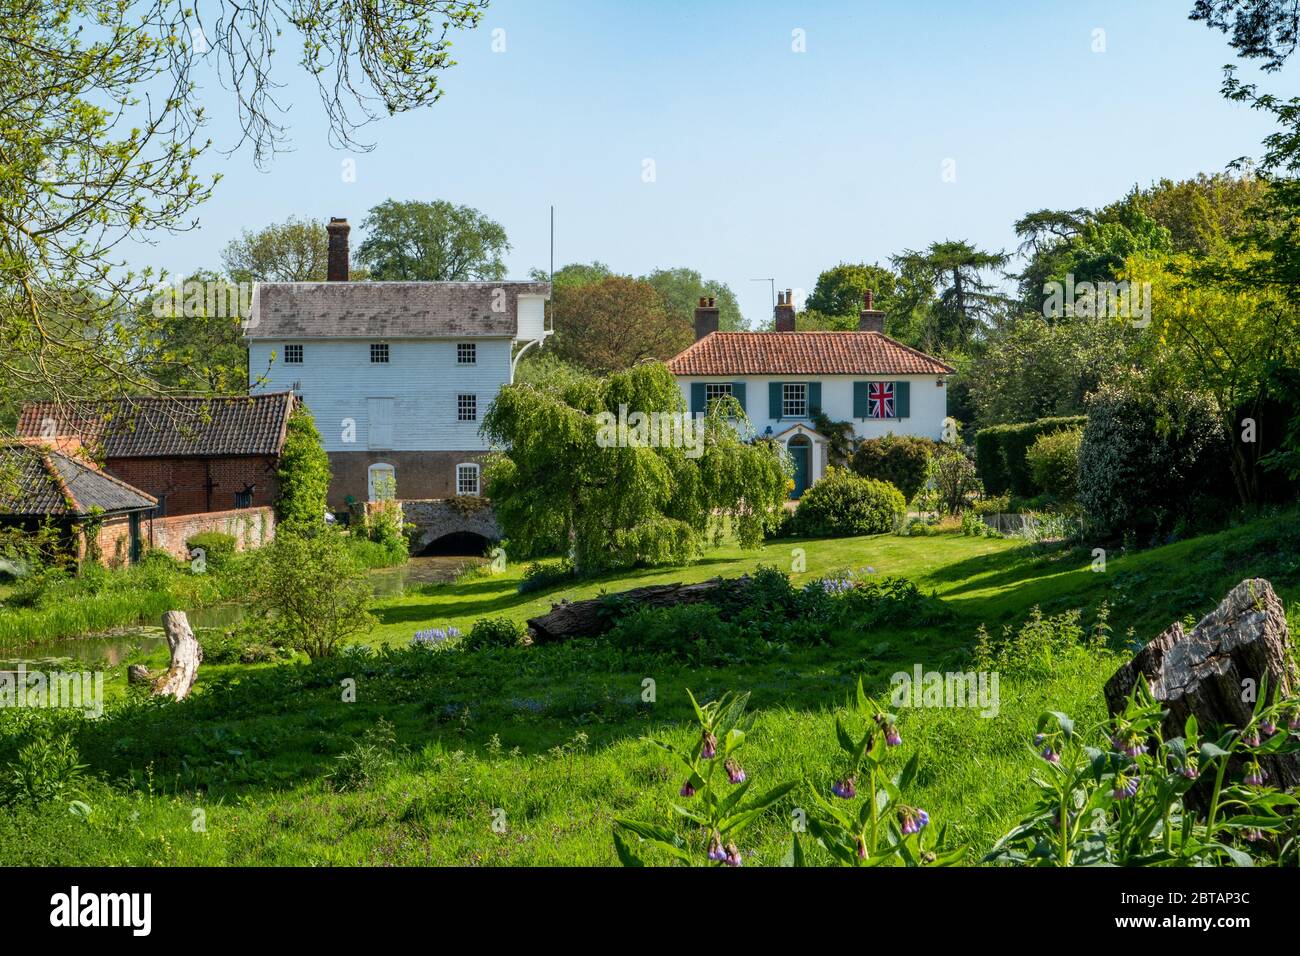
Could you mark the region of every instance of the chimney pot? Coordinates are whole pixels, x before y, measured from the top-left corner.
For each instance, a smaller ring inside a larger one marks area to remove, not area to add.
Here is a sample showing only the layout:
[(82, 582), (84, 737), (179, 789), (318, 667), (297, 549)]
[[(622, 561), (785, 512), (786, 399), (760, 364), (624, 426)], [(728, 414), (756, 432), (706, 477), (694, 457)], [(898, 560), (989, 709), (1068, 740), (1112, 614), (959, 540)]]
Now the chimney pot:
[(775, 331), (780, 332), (795, 332), (795, 312), (793, 302), (792, 290), (788, 289), (783, 294), (778, 292), (778, 302), (774, 311)]
[(349, 280), (349, 237), (350, 226), (346, 218), (332, 217), (327, 226), (328, 242), (327, 281), (341, 281), (345, 282)]
[(859, 330), (865, 332), (875, 332), (883, 334), (884, 330), (885, 313), (874, 308), (873, 290), (867, 290), (863, 296), (864, 308), (860, 311), (859, 324)]
[(718, 331), (719, 323), (719, 310), (715, 307), (712, 298), (700, 297), (699, 304), (694, 313), (694, 325), (695, 337), (697, 341), (714, 332)]

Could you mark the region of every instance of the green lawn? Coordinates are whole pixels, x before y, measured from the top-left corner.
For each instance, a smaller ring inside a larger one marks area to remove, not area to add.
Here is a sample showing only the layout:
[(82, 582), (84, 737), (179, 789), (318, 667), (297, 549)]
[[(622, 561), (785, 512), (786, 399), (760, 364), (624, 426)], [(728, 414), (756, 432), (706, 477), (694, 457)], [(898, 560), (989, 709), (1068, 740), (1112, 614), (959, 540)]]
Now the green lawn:
[[(806, 568), (797, 581), (835, 569), (873, 567), (878, 576), (906, 576), (940, 597), (953, 611), (952, 621), (936, 627), (831, 634), (828, 646), (775, 648), (766, 658), (718, 667), (690, 667), (676, 660), (630, 658), (606, 641), (466, 653), (457, 650), (342, 657), (310, 665), (205, 667), (196, 698), (180, 706), (138, 702), (113, 707), (103, 720), (74, 727), (77, 746), (99, 780), (87, 792), (88, 820), (58, 807), (0, 817), (0, 857), (15, 863), (116, 864), (614, 864), (611, 825), (616, 815), (671, 821), (680, 775), (645, 735), (687, 743), (692, 732), (686, 688), (707, 699), (730, 689), (750, 691), (756, 721), (745, 748), (745, 768), (760, 790), (790, 778), (825, 783), (834, 772), (834, 715), (861, 676), (869, 692), (883, 695), (895, 670), (964, 668), (977, 626), (1021, 622), (1035, 604), (1048, 613), (1079, 607), (1087, 624), (1102, 601), (1108, 602), (1117, 646), (1129, 628), (1143, 641), (1177, 618), (1205, 613), (1243, 576), (1270, 577), (1296, 620), (1300, 586), (1300, 537), (1293, 513), (1232, 531), (1107, 560), (1104, 572), (1093, 572), (1090, 551), (1040, 551), (1001, 540), (950, 535), (775, 542), (754, 554), (723, 548), (687, 569), (644, 571), (534, 595), (518, 596), (519, 567), (379, 603), (369, 645), (404, 646), (417, 629), (452, 624), (466, 631), (478, 617), (505, 615), (522, 621), (558, 602), (649, 583), (735, 575), (766, 563), (789, 571), (794, 547), (805, 550)], [(1099, 687), (1123, 658), (1120, 653), (1078, 651), (1030, 674), (1001, 676), (1001, 712), (992, 719), (964, 709), (917, 709), (902, 713), (903, 746), (890, 754), (900, 764), (917, 752), (922, 768), (910, 801), (924, 808), (977, 858), (1025, 807), (1035, 758), (1027, 745), (1038, 712), (1062, 708), (1084, 724), (1103, 717)], [(399, 746), (396, 765), (359, 792), (334, 793), (325, 779), (343, 753), (382, 718), (393, 725)], [(778, 864), (790, 846), (788, 815), (808, 797), (802, 785), (748, 833), (744, 850), (752, 864)], [(21, 734), (0, 735), (0, 762), (9, 759)], [(645, 680), (654, 680), (655, 702), (641, 699)], [(121, 695), (121, 668), (109, 680)], [(355, 702), (343, 701), (347, 686), (355, 686)]]

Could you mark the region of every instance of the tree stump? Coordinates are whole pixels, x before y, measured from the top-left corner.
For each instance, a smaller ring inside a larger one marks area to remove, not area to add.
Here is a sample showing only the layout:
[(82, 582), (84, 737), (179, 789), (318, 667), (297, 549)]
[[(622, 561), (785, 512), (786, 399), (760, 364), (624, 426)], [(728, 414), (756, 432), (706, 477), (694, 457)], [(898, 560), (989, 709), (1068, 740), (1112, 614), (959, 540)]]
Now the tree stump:
[(197, 678), (199, 666), (203, 658), (202, 649), (188, 623), (186, 614), (181, 611), (168, 611), (163, 616), (163, 624), (171, 657), (169, 670), (153, 682), (152, 692), (154, 696), (169, 695), (178, 700), (183, 700), (188, 696)]
[(647, 607), (660, 607), (707, 602), (730, 595), (749, 582), (748, 576), (730, 580), (719, 578), (693, 584), (678, 583), (646, 586), (594, 599), (553, 604), (550, 613), (527, 620), (534, 642), (539, 643), (600, 635), (612, 627), (616, 620), (609, 612), (609, 599)]
[[(1162, 729), (1166, 739), (1183, 736), (1187, 716), (1195, 715), (1202, 737), (1229, 727), (1243, 727), (1251, 718), (1255, 700), (1267, 681), (1268, 701), (1294, 696), (1299, 686), (1284, 608), (1267, 579), (1246, 579), (1233, 588), (1217, 608), (1201, 620), (1189, 634), (1177, 621), (1122, 666), (1105, 685), (1106, 706), (1112, 715), (1121, 712), (1140, 675), (1146, 679), (1153, 696), (1169, 710)], [(1285, 790), (1300, 785), (1300, 755), (1264, 756), (1259, 759), (1271, 784)]]
[(128, 667), (127, 674), (129, 684), (152, 684), (153, 678), (147, 668), (143, 665), (137, 664), (133, 664)]

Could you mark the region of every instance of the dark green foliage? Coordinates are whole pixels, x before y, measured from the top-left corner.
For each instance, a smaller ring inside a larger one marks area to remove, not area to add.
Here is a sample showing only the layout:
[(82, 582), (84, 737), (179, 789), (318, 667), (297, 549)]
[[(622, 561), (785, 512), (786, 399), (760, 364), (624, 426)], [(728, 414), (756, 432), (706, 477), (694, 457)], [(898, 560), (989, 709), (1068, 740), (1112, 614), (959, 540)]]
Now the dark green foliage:
[(1200, 395), (1153, 394), (1139, 385), (1129, 383), (1105, 387), (1092, 398), (1079, 456), (1079, 502), (1095, 532), (1111, 535), (1167, 531), (1181, 519), (1192, 517), (1198, 505), (1204, 505), (1208, 498), (1223, 496), (1229, 480), (1228, 459), (1220, 420), (1209, 400)]
[(16, 757), (0, 774), (0, 806), (12, 806), (16, 804), (40, 804), (63, 801), (80, 794), (86, 766), (82, 764), (77, 750), (69, 733), (56, 734), (47, 727), (38, 727), (32, 739), (19, 750)]
[(853, 423), (849, 421), (833, 421), (821, 408), (814, 408), (811, 417), (814, 429), (820, 434), (828, 439), (828, 453), (829, 463), (837, 468), (847, 466), (853, 453)]
[(1072, 502), (1077, 494), (1079, 449), (1082, 443), (1082, 428), (1056, 431), (1040, 435), (1027, 451), (1026, 458), (1035, 485), (1059, 502), (1065, 503)]
[(1084, 427), (1086, 419), (1083, 415), (1040, 419), (1032, 422), (992, 426), (981, 430), (975, 435), (975, 454), (976, 470), (987, 494), (1000, 495), (1009, 492), (1022, 497), (1032, 497), (1040, 490), (1033, 480), (1026, 458), (1027, 451), (1040, 436), (1061, 430)]
[(355, 741), (350, 749), (339, 755), (334, 769), (327, 778), (332, 788), (338, 792), (360, 791), (368, 789), (391, 773), (396, 761), (396, 741), (394, 725), (381, 717), (376, 724)]
[(519, 645), (527, 630), (523, 625), (504, 617), (482, 618), (475, 622), (470, 633), (461, 640), (461, 647), (466, 650), (475, 650), (492, 647), (513, 647)]
[(226, 565), (236, 551), (237, 541), (232, 535), (214, 531), (205, 531), (195, 534), (186, 540), (186, 546), (192, 557), (195, 551), (200, 551), (208, 569), (219, 570)]
[(848, 470), (829, 468), (823, 478), (803, 493), (795, 517), (795, 528), (802, 534), (826, 536), (890, 533), (906, 513), (906, 503), (901, 493), (891, 484), (859, 476)]
[(558, 562), (546, 564), (534, 562), (527, 567), (517, 589), (520, 594), (546, 589), (571, 581), (574, 575), (572, 563), (566, 559), (562, 559)]
[(867, 440), (860, 443), (852, 458), (852, 470), (860, 476), (890, 483), (901, 491), (906, 501), (911, 501), (925, 482), (931, 456), (935, 449), (934, 441), (918, 436), (899, 436), (890, 434), (881, 438)]
[(297, 403), (288, 421), (278, 470), (279, 494), (275, 505), (276, 515), (280, 526), (310, 528), (322, 526), (327, 505), (327, 494), (331, 475), (329, 461), (311, 414), (303, 403)]

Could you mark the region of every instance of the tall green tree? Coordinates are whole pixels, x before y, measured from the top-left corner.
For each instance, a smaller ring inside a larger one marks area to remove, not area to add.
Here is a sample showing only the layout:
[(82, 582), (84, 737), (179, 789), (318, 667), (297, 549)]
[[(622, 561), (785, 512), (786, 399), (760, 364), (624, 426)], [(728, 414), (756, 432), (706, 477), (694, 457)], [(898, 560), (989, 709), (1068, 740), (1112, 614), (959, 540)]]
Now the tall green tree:
[(233, 240), (224, 247), (221, 257), (225, 271), (234, 282), (292, 282), (323, 281), (327, 278), (328, 255), (328, 234), (323, 221), (291, 217), (284, 222), (271, 224), (256, 231), (244, 230), (239, 238)]
[(680, 318), (670, 315), (656, 290), (646, 282), (620, 276), (612, 276), (588, 285), (563, 284), (554, 290), (552, 304), (555, 334), (552, 346), (559, 358), (600, 375), (622, 370), (648, 359), (668, 359), (689, 345), (693, 337), (692, 325)]
[(740, 331), (747, 327), (736, 298), (729, 286), (717, 280), (705, 280), (698, 271), (683, 267), (656, 270), (640, 278), (657, 292), (665, 310), (670, 317), (693, 327), (695, 310), (701, 297), (713, 297), (719, 310), (719, 331)]
[(510, 247), (504, 227), (473, 208), (440, 200), (427, 202), (388, 200), (370, 210), (362, 225), (367, 235), (357, 250), (357, 259), (368, 268), (372, 279), (382, 281), (438, 281), (501, 280), (507, 275), (503, 257)]
[(938, 291), (920, 332), (927, 351), (967, 348), (1003, 315), (1007, 306), (1006, 298), (984, 277), (990, 270), (999, 269), (1009, 260), (1005, 253), (980, 250), (965, 241), (934, 242), (924, 251), (907, 250), (892, 259), (895, 267), (928, 278)]
[(286, 427), (286, 434), (279, 461), (277, 474), (279, 492), (275, 505), (277, 520), (282, 529), (296, 533), (312, 531), (323, 527), (331, 474), (329, 460), (312, 415), (305, 405), (300, 402), (295, 405)]
[(897, 318), (898, 302), (895, 296), (895, 288), (898, 278), (893, 271), (877, 264), (857, 264), (841, 263), (820, 273), (813, 290), (805, 302), (807, 311), (841, 321), (828, 321), (828, 326), (849, 329), (856, 328), (866, 292), (873, 291), (875, 308), (886, 312), (886, 323), (890, 322), (891, 317)]
[[(744, 423), (744, 414), (733, 399), (712, 404), (698, 441), (645, 443), (648, 431), (637, 432), (632, 413), (684, 416), (688, 412), (675, 378), (662, 363), (645, 363), (602, 379), (571, 380), (540, 388), (515, 384), (502, 389), (484, 419), (483, 432), (502, 452), (487, 469), (487, 490), (512, 549), (519, 557), (569, 552), (579, 573), (588, 574), (638, 564), (683, 564), (696, 556), (728, 528), (745, 548), (755, 548), (780, 518), (788, 481), (784, 464), (771, 444), (745, 442), (730, 418)], [(621, 410), (633, 433), (620, 435), (615, 425)]]

